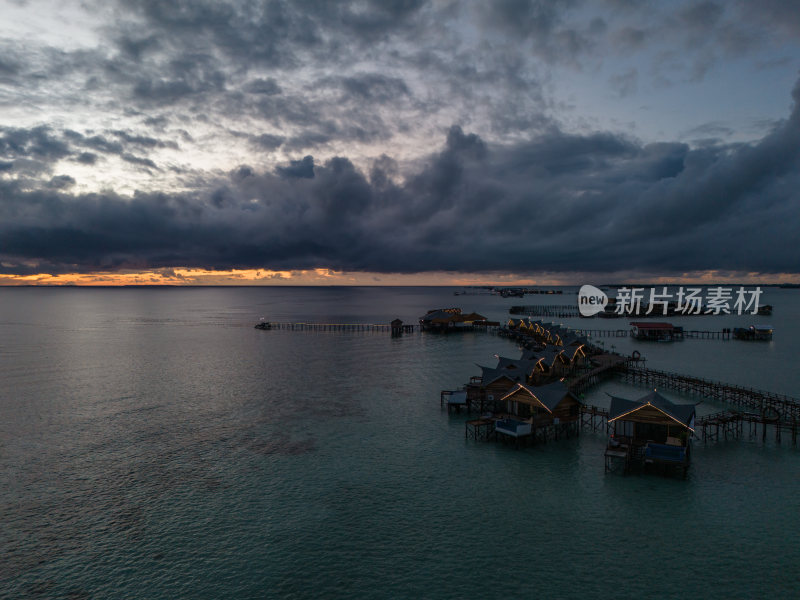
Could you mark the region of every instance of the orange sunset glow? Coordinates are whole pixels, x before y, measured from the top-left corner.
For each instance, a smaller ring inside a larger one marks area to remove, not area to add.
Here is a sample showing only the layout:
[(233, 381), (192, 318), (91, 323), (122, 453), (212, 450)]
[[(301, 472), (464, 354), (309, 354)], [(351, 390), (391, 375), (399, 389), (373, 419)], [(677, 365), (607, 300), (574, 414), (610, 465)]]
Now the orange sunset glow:
[(276, 271), (265, 269), (217, 270), (177, 268), (122, 272), (68, 273), (54, 275), (45, 273), (25, 275), (0, 275), (0, 286), (74, 286), (91, 287), (114, 286), (284, 286), (288, 285), (317, 286), (323, 285), (360, 286), (537, 286), (580, 285), (587, 282), (605, 282), (625, 284), (645, 283), (654, 284), (687, 284), (710, 285), (719, 283), (730, 284), (761, 284), (800, 283), (800, 273), (769, 274), (710, 271), (684, 273), (679, 277), (672, 278), (650, 274), (619, 273), (603, 274), (586, 273), (574, 274), (543, 273), (535, 276), (528, 276), (512, 273), (465, 274), (446, 272), (418, 273), (407, 274), (399, 273), (349, 272), (326, 269)]

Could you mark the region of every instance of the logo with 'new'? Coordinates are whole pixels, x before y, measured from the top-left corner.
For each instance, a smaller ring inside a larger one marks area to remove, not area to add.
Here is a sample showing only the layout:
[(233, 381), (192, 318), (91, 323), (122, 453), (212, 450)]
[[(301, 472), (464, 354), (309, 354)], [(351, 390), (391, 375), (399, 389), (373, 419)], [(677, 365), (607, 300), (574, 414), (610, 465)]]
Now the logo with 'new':
[(583, 285), (578, 292), (578, 306), (580, 314), (585, 317), (591, 317), (603, 311), (608, 303), (608, 297), (603, 291), (591, 285)]

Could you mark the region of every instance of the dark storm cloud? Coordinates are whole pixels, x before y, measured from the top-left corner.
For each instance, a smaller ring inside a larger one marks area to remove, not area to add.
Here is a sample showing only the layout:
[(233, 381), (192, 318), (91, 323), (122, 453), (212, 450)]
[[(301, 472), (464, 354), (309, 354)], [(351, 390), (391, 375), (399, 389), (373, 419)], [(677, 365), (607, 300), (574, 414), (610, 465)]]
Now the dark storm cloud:
[(259, 134), (261, 135), (251, 136), (250, 141), (256, 146), (262, 149), (269, 150), (274, 150), (281, 146), (285, 140), (285, 137), (271, 134)]
[(57, 189), (61, 189), (70, 187), (75, 185), (76, 181), (73, 177), (66, 175), (59, 175), (51, 178), (47, 185), (48, 188)]
[(70, 154), (69, 145), (57, 135), (47, 126), (40, 126), (29, 129), (19, 128), (0, 127), (0, 156), (11, 157), (27, 157), (51, 160), (62, 158)]
[(376, 101), (383, 103), (389, 103), (410, 94), (408, 87), (402, 79), (395, 77), (389, 77), (375, 73), (368, 73), (355, 76), (341, 78), (341, 86), (348, 94), (361, 100)]
[(10, 78), (9, 76), (16, 75), (19, 71), (19, 66), (13, 58), (7, 56), (0, 58), (0, 78)]
[(129, 145), (132, 145), (147, 149), (150, 148), (165, 148), (178, 149), (178, 144), (172, 140), (163, 140), (147, 136), (136, 134), (129, 131), (116, 130), (109, 132)]
[(143, 155), (150, 151), (163, 148), (180, 149), (176, 141), (170, 139), (164, 140), (123, 130), (112, 130), (101, 134), (85, 135), (74, 130), (57, 130), (47, 126), (39, 126), (32, 128), (16, 128), (0, 127), (0, 159), (29, 159), (28, 162), (17, 162), (18, 166), (27, 165), (26, 169), (30, 170), (32, 164), (42, 165), (36, 170), (43, 170), (62, 159), (68, 158), (85, 165), (95, 165), (98, 160), (98, 153), (117, 156), (124, 161), (139, 167), (158, 168), (153, 160)]
[(559, 63), (577, 64), (580, 58), (594, 48), (597, 37), (606, 33), (607, 26), (604, 20), (596, 17), (585, 23), (581, 22), (574, 23), (569, 20), (570, 12), (583, 3), (576, 0), (502, 0), (481, 5), (484, 26), (497, 29), (504, 34), (513, 36), (530, 44), (531, 50), (539, 56), (554, 64)]
[(157, 165), (150, 159), (148, 158), (133, 155), (128, 153), (124, 153), (120, 155), (121, 159), (127, 163), (135, 165), (152, 169), (158, 169)]
[(97, 161), (97, 155), (93, 153), (89, 152), (81, 152), (75, 157), (77, 162), (88, 165), (94, 165)]
[[(258, 267), (280, 269), (319, 267), (379, 271), (459, 270), (463, 271), (752, 269), (796, 271), (800, 262), (794, 238), (798, 225), (798, 108), (758, 144), (722, 144), (737, 133), (716, 122), (693, 128), (682, 137), (693, 142), (647, 144), (612, 133), (566, 134), (546, 90), (556, 64), (560, 74), (594, 66), (608, 55), (654, 55), (652, 62), (612, 66), (601, 75), (621, 98), (647, 87), (650, 67), (662, 80), (700, 80), (725, 59), (799, 30), (797, 16), (774, 0), (765, 0), (763, 14), (742, 5), (710, 1), (666, 8), (664, 4), (615, 0), (609, 18), (598, 18), (592, 4), (577, 1), (503, 0), (492, 5), (435, 3), (406, 0), (363, 2), (256, 2), (135, 0), (118, 4), (114, 23), (99, 30), (103, 40), (95, 49), (67, 50), (22, 43), (0, 50), (0, 84), (25, 88), (24, 104), (96, 110), (115, 126), (0, 127), (0, 258), (13, 272), (190, 266), (213, 268)], [(73, 177), (61, 174), (78, 163), (101, 173), (107, 159), (121, 160), (150, 189), (131, 195), (79, 193)], [(180, 149), (203, 153), (213, 143), (215, 152), (232, 142), (253, 154), (228, 175), (168, 164)], [(409, 139), (424, 139), (443, 123), (455, 123), (440, 145), (409, 158)], [(396, 162), (388, 142), (404, 143)], [(291, 157), (278, 165), (264, 161), (272, 156)], [(358, 147), (380, 141), (388, 148)], [(353, 165), (371, 162), (367, 173)], [(363, 156), (386, 152), (376, 161)]]
[(244, 91), (254, 94), (265, 95), (271, 95), (280, 94), (282, 90), (280, 86), (274, 78), (263, 79), (262, 77), (248, 82), (243, 87)]
[[(510, 53), (504, 51), (450, 58), (461, 42), (457, 33), (442, 35), (440, 24), (459, 8), (412, 0), (353, 2), (258, 2), (247, 4), (215, 1), (166, 4), (150, 0), (119, 3), (119, 22), (103, 30), (111, 43), (109, 55), (84, 70), (97, 85), (112, 85), (117, 96), (139, 111), (161, 110), (165, 119), (199, 119), (211, 114), (257, 119), (282, 132), (284, 151), (299, 153), (322, 149), (333, 142), (372, 142), (390, 138), (399, 128), (396, 118), (387, 123), (387, 111), (408, 111), (404, 117), (413, 118), (417, 110), (431, 116), (451, 107), (453, 94), (442, 95), (456, 85), (462, 92), (475, 83), (491, 80), (497, 93), (509, 85), (526, 94), (516, 98), (536, 98), (523, 64), (510, 60)], [(491, 105), (498, 129), (519, 130), (530, 116), (520, 100), (505, 100), (497, 107), (479, 95), (463, 96), (470, 104)], [(415, 54), (422, 48), (435, 51), (441, 59), (425, 76), (440, 91), (418, 97), (401, 74), (415, 68)], [(468, 69), (484, 60), (488, 62), (470, 85)], [(354, 69), (355, 65), (368, 64), (375, 59), (385, 62), (379, 69)], [(278, 147), (276, 138), (252, 142), (267, 149)], [(511, 113), (520, 115), (517, 123), (503, 123)]]
[(314, 161), (313, 156), (308, 155), (301, 160), (292, 160), (288, 166), (278, 166), (276, 169), (276, 173), (281, 176), (287, 178), (299, 178), (314, 179)]
[(344, 157), (335, 157), (318, 166), (311, 155), (263, 173), (245, 165), (202, 189), (181, 194), (139, 193), (127, 198), (108, 194), (70, 194), (54, 188), (31, 191), (10, 180), (0, 180), (0, 254), (8, 272), (26, 272), (38, 260), (39, 270), (58, 271), (185, 266), (222, 269), (239, 268), (297, 269), (318, 267), (388, 272), (453, 271), (656, 271), (671, 273), (708, 269), (792, 273), (800, 264), (796, 235), (800, 222), (796, 190), (800, 188), (800, 84), (793, 91), (794, 109), (789, 117), (758, 143), (693, 148), (679, 143), (644, 144), (609, 133), (574, 135), (555, 130), (528, 141), (509, 145), (493, 145), (455, 126), (449, 131), (443, 149), (429, 156), (422, 166), (399, 183), (396, 165), (388, 156), (375, 161), (368, 177)]

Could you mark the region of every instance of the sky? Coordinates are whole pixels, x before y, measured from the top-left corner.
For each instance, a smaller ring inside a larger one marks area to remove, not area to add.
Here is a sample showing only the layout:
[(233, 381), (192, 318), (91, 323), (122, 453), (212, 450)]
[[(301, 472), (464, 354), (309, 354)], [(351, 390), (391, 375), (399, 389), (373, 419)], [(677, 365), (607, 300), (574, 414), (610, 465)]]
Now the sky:
[(800, 281), (800, 11), (794, 2), (776, 0), (700, 2), (630, 0), (366, 1), (77, 1), (0, 0), (0, 285), (119, 284), (555, 284), (629, 281), (758, 282)]

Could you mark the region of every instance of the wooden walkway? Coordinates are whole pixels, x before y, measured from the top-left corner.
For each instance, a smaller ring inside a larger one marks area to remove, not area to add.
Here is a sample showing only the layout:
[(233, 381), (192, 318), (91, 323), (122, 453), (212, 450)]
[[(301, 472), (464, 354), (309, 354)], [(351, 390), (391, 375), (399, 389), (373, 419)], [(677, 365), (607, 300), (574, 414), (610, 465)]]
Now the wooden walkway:
[(696, 431), (701, 431), (701, 437), (704, 442), (737, 439), (744, 435), (745, 423), (748, 427), (748, 431), (750, 439), (757, 438), (760, 426), (762, 442), (767, 440), (768, 428), (773, 428), (776, 442), (781, 443), (782, 434), (790, 437), (792, 445), (796, 446), (800, 424), (797, 419), (790, 420), (778, 419), (768, 413), (760, 414), (729, 410), (725, 410), (699, 418), (696, 422)]
[(627, 357), (616, 354), (600, 354), (592, 356), (590, 360), (598, 365), (592, 369), (580, 375), (576, 378), (567, 382), (567, 387), (572, 393), (577, 395), (583, 393), (600, 382), (604, 379), (614, 374), (619, 367), (626, 365), (631, 359)]
[[(564, 423), (560, 426), (552, 423), (535, 427), (527, 437), (531, 438), (529, 442), (535, 443), (539, 441), (545, 442), (549, 439), (557, 440), (560, 434), (570, 438), (570, 430), (577, 434), (581, 429), (588, 429), (594, 432), (608, 432), (608, 410), (589, 405), (582, 405), (579, 421)], [(498, 437), (495, 424), (499, 417), (484, 417), (465, 421), (465, 439), (477, 441), (497, 441)]]
[(800, 419), (800, 400), (798, 399), (775, 393), (692, 376), (640, 367), (627, 366), (623, 368), (618, 368), (616, 372), (627, 383), (643, 386), (653, 389), (661, 388), (674, 390), (687, 395), (697, 396), (733, 406), (747, 412), (770, 416), (775, 420), (791, 421)]
[[(710, 340), (728, 340), (732, 339), (732, 333), (731, 329), (726, 328), (721, 330), (685, 330), (681, 333), (675, 335), (676, 339), (684, 338)], [(630, 329), (587, 329), (581, 328), (572, 330), (576, 333), (587, 337), (634, 337)]]
[(626, 329), (577, 329), (573, 330), (576, 334), (588, 337), (630, 337), (630, 328)]
[[(392, 333), (393, 329), (390, 324), (360, 323), (332, 323), (310, 322), (270, 322), (257, 323), (255, 329), (272, 330), (306, 331), (313, 332), (353, 332), (376, 333)], [(401, 333), (413, 333), (421, 331), (419, 324), (402, 324)], [(496, 332), (499, 327), (495, 325), (476, 326), (468, 331), (483, 332)]]
[[(391, 325), (387, 324), (353, 323), (329, 323), (307, 322), (270, 322), (262, 329), (273, 330), (310, 331), (325, 331), (334, 332), (338, 331), (351, 332), (375, 332), (390, 333), (392, 329)], [(404, 332), (413, 332), (419, 329), (419, 325), (403, 325)], [(262, 328), (257, 325), (256, 328)]]
[(608, 434), (608, 410), (592, 405), (581, 405), (580, 411), (580, 425), (582, 429), (585, 428), (595, 432), (603, 430)]
[(713, 339), (730, 340), (732, 333), (731, 329), (727, 328), (720, 331), (684, 330), (683, 335), (685, 338), (702, 339)]
[(552, 317), (565, 318), (579, 317), (580, 315), (577, 305), (538, 305), (512, 306), (508, 313), (515, 315), (522, 315)]

